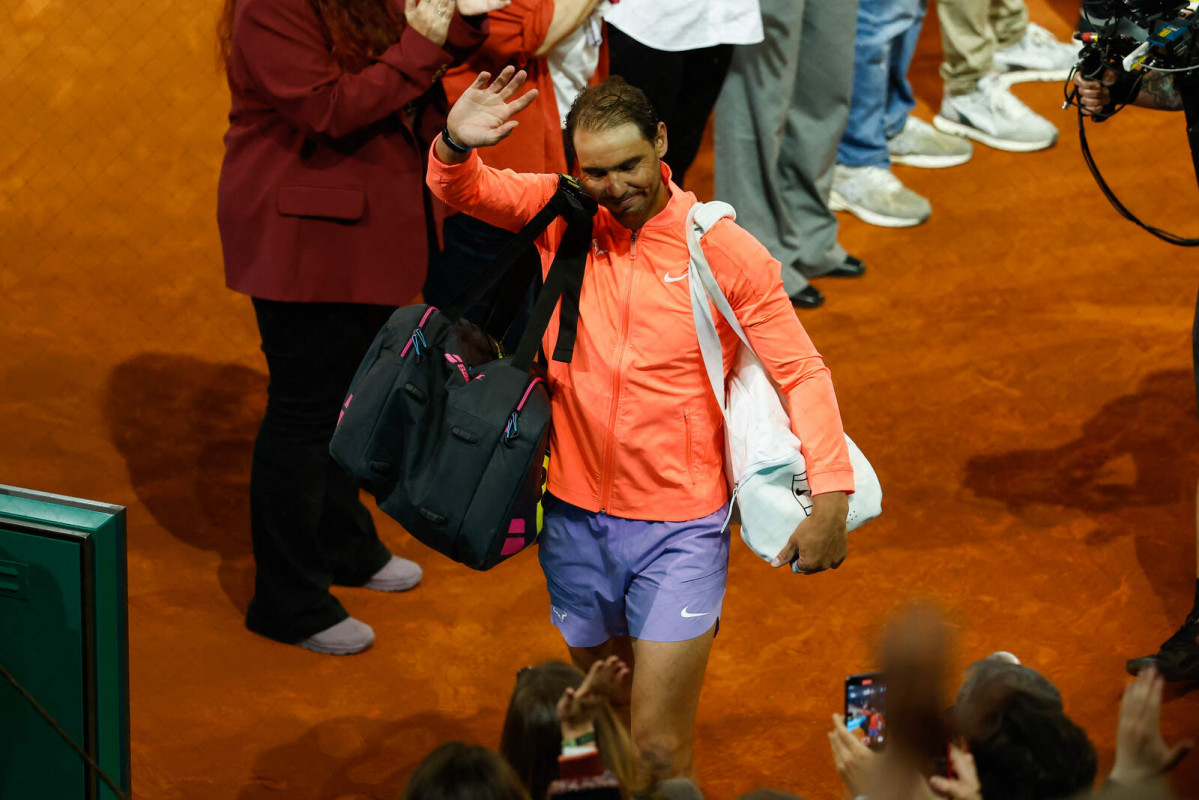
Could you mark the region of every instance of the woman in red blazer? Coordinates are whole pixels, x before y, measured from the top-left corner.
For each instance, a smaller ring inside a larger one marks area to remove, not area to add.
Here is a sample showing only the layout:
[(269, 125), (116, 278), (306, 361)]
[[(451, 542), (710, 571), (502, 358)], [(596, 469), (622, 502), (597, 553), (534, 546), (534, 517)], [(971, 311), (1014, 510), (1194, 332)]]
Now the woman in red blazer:
[(333, 584), (397, 591), (414, 587), (422, 575), (418, 565), (391, 555), (380, 541), (355, 484), (329, 456), (328, 446), (348, 384), (373, 338), (396, 306), (410, 302), (423, 283), (438, 224), (423, 179), (428, 146), (444, 125), (446, 104), (440, 76), (481, 44), (487, 33), (486, 12), (507, 5), (508, 0), (226, 0), (220, 32), (232, 102), (218, 196), (218, 217), (228, 286), (252, 297), (270, 376), (267, 409), (255, 444), (251, 476), (251, 526), (256, 566), (255, 595), (247, 609), (246, 626), (258, 634), (321, 652), (343, 654), (362, 651), (374, 641), (372, 628), (350, 617), (328, 588)]

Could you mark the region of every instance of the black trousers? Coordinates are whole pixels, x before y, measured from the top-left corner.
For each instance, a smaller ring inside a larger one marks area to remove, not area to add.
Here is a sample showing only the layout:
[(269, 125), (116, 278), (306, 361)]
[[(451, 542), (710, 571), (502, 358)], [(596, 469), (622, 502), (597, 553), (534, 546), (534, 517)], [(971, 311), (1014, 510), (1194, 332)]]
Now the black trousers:
[(667, 128), (669, 150), (663, 160), (670, 166), (675, 183), (684, 187), (685, 175), (697, 155), (708, 119), (729, 69), (733, 50), (732, 45), (720, 45), (691, 51), (667, 52), (647, 47), (610, 25), (605, 27), (608, 35), (610, 74), (621, 76), (628, 82), (644, 91)]
[[(441, 308), (448, 306), (467, 287), (490, 267), (493, 261), (516, 234), (483, 222), (465, 213), (456, 213), (446, 218), (443, 227), (444, 249), (432, 257), (422, 295), (426, 303)], [(540, 277), (536, 275), (537, 281), (511, 311), (514, 315), (507, 331), (489, 331), (499, 337), (506, 353), (514, 352), (527, 325)], [(476, 306), (465, 313), (465, 318), (479, 326), (485, 328), (492, 312), (500, 298), (498, 286), (489, 291)], [(519, 276), (510, 273), (503, 281), (520, 280)]]
[(371, 516), (360, 500), (358, 487), (329, 454), (329, 444), (349, 384), (373, 338), (395, 308), (362, 304), (277, 302), (253, 298), (269, 374), (268, 404), (254, 447), (251, 475), (251, 527), (256, 568), (255, 593), (247, 611), (246, 624), (251, 631), (288, 643), (296, 643), (348, 617), (347, 612), (329, 592), (330, 584), (362, 585), (390, 559), (390, 553), (379, 540)]

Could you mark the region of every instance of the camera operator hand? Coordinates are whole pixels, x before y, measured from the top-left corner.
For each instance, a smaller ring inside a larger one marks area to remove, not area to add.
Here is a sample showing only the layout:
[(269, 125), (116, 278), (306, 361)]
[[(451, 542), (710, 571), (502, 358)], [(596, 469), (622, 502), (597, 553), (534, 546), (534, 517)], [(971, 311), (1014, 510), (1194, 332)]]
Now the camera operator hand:
[(1113, 97), (1113, 92), (1119, 96), (1121, 88), (1127, 94), (1126, 84), (1114, 70), (1105, 69), (1099, 80), (1091, 80), (1076, 72), (1072, 80), (1077, 89), (1077, 99), (1084, 113), (1089, 116), (1110, 114), (1113, 106), (1126, 103), (1159, 110), (1182, 110), (1182, 100), (1171, 74), (1153, 71), (1143, 78), (1135, 97)]
[(1111, 102), (1109, 87), (1115, 83), (1116, 76), (1113, 70), (1105, 70), (1100, 80), (1089, 80), (1080, 73), (1074, 73), (1073, 82), (1077, 90), (1077, 100), (1084, 114), (1093, 116), (1103, 111)]

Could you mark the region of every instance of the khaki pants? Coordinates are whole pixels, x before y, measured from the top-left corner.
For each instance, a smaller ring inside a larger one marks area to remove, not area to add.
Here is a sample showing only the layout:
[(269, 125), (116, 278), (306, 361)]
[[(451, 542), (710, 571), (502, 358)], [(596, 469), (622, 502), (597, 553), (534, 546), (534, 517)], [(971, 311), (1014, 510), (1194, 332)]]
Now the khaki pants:
[(1002, 48), (1016, 43), (1024, 36), (1028, 23), (1028, 11), (1024, 0), (937, 0), (938, 15), (941, 27), (943, 54), (943, 62), (940, 69), (946, 94), (963, 94), (973, 91), (979, 79), (992, 70), (992, 57), (996, 47)]

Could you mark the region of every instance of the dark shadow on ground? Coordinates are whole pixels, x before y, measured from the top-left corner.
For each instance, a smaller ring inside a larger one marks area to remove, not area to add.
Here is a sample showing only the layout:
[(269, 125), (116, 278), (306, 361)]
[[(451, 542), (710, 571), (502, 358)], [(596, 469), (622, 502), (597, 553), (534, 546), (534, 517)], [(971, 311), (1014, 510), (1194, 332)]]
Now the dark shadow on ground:
[(1188, 369), (1157, 372), (1144, 377), (1135, 392), (1108, 402), (1085, 424), (1077, 438), (1053, 448), (1018, 450), (974, 457), (966, 463), (963, 486), (979, 496), (999, 500), (1017, 514), (1039, 504), (1084, 512), (1094, 526), (1086, 535), (1087, 544), (1099, 545), (1123, 536), (1134, 536), (1137, 560), (1165, 607), (1181, 617), (1189, 610), (1195, 553), (1194, 502), (1196, 478), (1199, 474), (1199, 425), (1196, 420), (1194, 380)]
[(1158, 372), (1144, 377), (1136, 392), (1110, 401), (1082, 427), (1079, 437), (1053, 448), (1020, 450), (974, 457), (967, 462), (963, 486), (981, 496), (1000, 500), (1015, 510), (1036, 502), (1094, 513), (1114, 512), (1129, 508), (1165, 505), (1193, 495), (1196, 475), (1194, 467), (1199, 439), (1192, 374), (1187, 370)]
[(249, 481), (252, 447), (266, 402), (266, 375), (240, 365), (208, 362), (189, 356), (146, 352), (116, 366), (109, 376), (104, 397), (104, 415), (114, 444), (126, 462), (134, 491), (156, 521), (169, 533), (188, 545), (220, 555), (219, 579), (221, 588), (243, 614), (253, 591), (253, 570), (249, 518)]
[(399, 797), (404, 783), (419, 761), (441, 744), (455, 739), (474, 744), (481, 743), (494, 747), (495, 742), (480, 742), (472, 732), (479, 729), (478, 719), (466, 720), (427, 713), (399, 720), (390, 721), (358, 717), (345, 717), (324, 722), (307, 732), (298, 740), (263, 752), (256, 760), (251, 778), (238, 794), (236, 800), (265, 800), (284, 797), (294, 800), (393, 800)]

